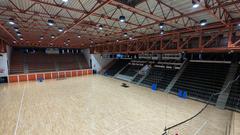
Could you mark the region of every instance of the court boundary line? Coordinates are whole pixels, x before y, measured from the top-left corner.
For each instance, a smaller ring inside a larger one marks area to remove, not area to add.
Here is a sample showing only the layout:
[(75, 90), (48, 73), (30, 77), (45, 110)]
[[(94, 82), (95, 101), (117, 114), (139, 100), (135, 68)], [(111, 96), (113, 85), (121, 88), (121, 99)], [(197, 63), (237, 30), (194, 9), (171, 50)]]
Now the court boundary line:
[(18, 113), (17, 120), (14, 132), (14, 135), (17, 135), (17, 131), (20, 119), (21, 112), (23, 104), (23, 101), (25, 93), (26, 85), (24, 85), (24, 89), (22, 94), (21, 101)]
[(197, 131), (196, 129), (196, 133), (195, 131), (194, 135), (198, 135), (199, 132), (205, 127), (208, 122), (209, 121), (205, 121)]

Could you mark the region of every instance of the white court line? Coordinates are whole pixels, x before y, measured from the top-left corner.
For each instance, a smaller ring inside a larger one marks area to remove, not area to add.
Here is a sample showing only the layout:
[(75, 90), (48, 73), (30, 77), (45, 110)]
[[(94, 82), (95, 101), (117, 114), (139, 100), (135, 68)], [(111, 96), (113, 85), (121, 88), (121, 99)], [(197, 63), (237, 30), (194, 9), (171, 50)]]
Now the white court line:
[(18, 113), (18, 116), (15, 128), (14, 133), (14, 135), (17, 135), (17, 131), (19, 123), (21, 113), (23, 101), (25, 93), (26, 85), (25, 83), (24, 88), (24, 90), (23, 91), (20, 105)]
[(207, 123), (207, 121), (205, 121), (201, 126), (194, 134), (195, 135), (196, 135), (204, 128)]

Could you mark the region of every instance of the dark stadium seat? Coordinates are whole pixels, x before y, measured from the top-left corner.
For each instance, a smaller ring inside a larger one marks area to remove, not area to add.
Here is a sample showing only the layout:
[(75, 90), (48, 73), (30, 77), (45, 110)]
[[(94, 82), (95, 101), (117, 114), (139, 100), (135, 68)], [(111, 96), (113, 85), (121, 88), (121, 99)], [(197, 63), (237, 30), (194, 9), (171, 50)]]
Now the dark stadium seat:
[[(205, 101), (207, 101), (211, 95), (211, 94), (215, 93), (220, 92), (223, 85), (230, 66), (230, 64), (214, 63), (191, 62), (190, 62), (187, 66), (182, 74), (172, 89), (172, 92), (177, 93), (179, 89), (188, 91), (188, 96), (199, 99)], [(213, 97), (212, 102), (215, 103), (217, 99), (217, 97)]]
[(178, 70), (174, 69), (170, 69), (158, 67), (153, 67), (150, 71), (149, 75), (142, 81), (142, 84), (150, 86), (154, 83), (158, 84), (157, 85), (157, 88), (164, 89), (165, 89), (174, 77), (176, 74)]
[(108, 76), (113, 76), (117, 73), (124, 67), (129, 63), (129, 60), (118, 60), (108, 69), (107, 70), (104, 74)]

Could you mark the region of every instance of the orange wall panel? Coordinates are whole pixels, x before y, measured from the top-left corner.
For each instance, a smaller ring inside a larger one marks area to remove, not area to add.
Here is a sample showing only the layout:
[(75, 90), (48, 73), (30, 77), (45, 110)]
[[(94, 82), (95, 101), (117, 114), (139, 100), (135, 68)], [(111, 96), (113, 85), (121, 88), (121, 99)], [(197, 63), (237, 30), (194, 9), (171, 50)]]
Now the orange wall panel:
[(29, 74), (28, 76), (28, 80), (31, 81), (37, 80), (36, 79), (36, 78), (35, 74)]
[(52, 73), (45, 73), (45, 79), (52, 79), (51, 74)]
[(54, 79), (58, 78), (58, 73), (54, 72), (53, 74), (52, 72), (52, 79)]
[(65, 76), (65, 72), (59, 72), (59, 76), (60, 78), (64, 78)]
[(76, 71), (72, 71), (72, 77), (73, 77), (77, 76), (77, 72)]
[(93, 70), (88, 70), (88, 74), (93, 74)]
[(66, 72), (66, 77), (71, 77), (71, 72)]
[(41, 72), (41, 74), (37, 74), (37, 79), (40, 78), (44, 78), (44, 76)]
[(77, 74), (78, 76), (82, 76), (83, 74), (82, 70), (78, 71), (77, 70)]
[(88, 71), (87, 73), (87, 70), (83, 70), (83, 75), (87, 75)]
[(27, 75), (19, 75), (19, 81), (27, 81)]
[(10, 84), (12, 82), (18, 82), (18, 76), (17, 75), (15, 76), (9, 76), (9, 80)]

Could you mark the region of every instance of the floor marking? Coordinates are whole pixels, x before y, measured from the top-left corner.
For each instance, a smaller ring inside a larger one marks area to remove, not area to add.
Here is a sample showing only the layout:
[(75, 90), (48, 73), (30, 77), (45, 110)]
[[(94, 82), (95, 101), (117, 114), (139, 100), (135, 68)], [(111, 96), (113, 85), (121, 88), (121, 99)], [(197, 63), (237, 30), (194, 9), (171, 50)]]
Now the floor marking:
[(18, 113), (18, 116), (15, 128), (14, 133), (14, 135), (17, 135), (17, 131), (19, 123), (21, 113), (23, 101), (25, 93), (26, 85), (24, 85), (24, 89), (22, 95), (21, 101)]
[(195, 135), (196, 135), (204, 128), (207, 123), (207, 121), (205, 121), (201, 126), (194, 134)]

